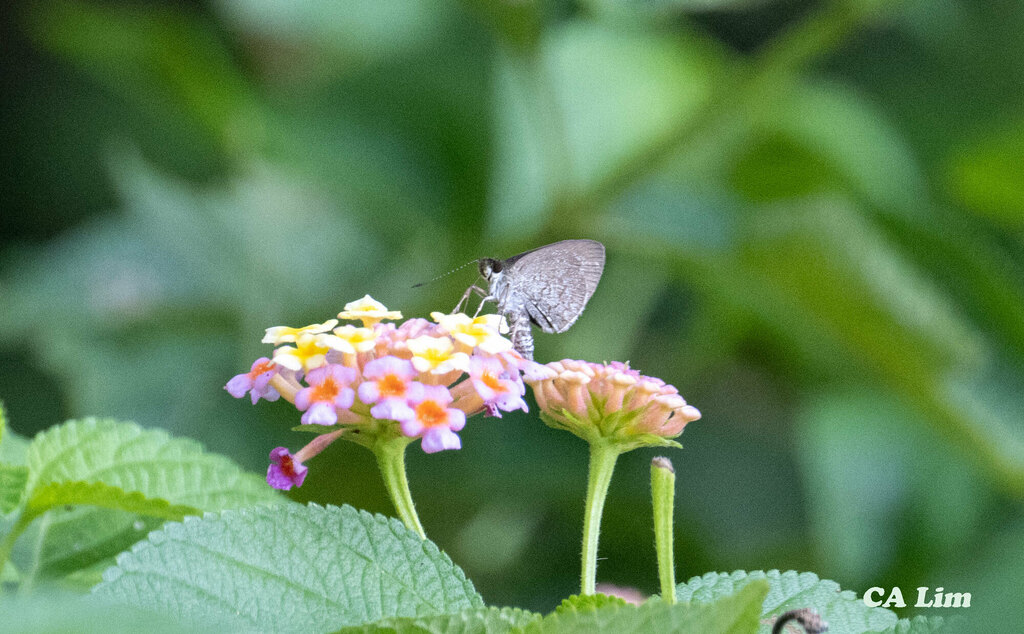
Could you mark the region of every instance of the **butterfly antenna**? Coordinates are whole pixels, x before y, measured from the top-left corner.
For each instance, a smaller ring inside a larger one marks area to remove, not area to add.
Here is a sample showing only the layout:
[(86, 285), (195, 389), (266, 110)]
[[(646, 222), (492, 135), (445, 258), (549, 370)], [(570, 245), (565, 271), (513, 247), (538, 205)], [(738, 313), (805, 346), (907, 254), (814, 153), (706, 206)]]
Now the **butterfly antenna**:
[(439, 275), (427, 281), (419, 283), (413, 285), (412, 288), (417, 288), (433, 282), (438, 280), (451, 274), (471, 264), (478, 262), (479, 260), (475, 259), (467, 262), (441, 275)]

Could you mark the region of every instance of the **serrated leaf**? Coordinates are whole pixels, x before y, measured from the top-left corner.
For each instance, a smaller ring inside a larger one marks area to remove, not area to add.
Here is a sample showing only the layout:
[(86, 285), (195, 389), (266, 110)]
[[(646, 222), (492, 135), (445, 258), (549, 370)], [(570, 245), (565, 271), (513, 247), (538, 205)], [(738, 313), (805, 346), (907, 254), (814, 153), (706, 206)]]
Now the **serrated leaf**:
[(18, 507), (28, 478), (28, 471), (27, 467), (14, 465), (0, 464), (0, 514), (5, 514)]
[(598, 608), (581, 601), (582, 610), (563, 603), (564, 608), (528, 625), (524, 630), (527, 634), (559, 634), (605, 632), (618, 634), (660, 632), (671, 632), (685, 634), (753, 634), (758, 628), (758, 615), (769, 585), (762, 581), (748, 584), (732, 596), (723, 597), (710, 604), (669, 604), (659, 601), (652, 601), (639, 606), (610, 601)]
[(930, 617), (918, 616), (912, 619), (900, 619), (896, 625), (884, 631), (884, 634), (930, 634), (945, 631), (953, 631), (946, 627), (950, 622), (938, 616)]
[(255, 508), (186, 518), (184, 522), (169, 524), (117, 558), (117, 566), (106, 571), (95, 593), (115, 601), (177, 617), (186, 624), (205, 630), (300, 632), (333, 630), (388, 618), (437, 615), (484, 607), (482, 600), (461, 570), (431, 542), (422, 540), (397, 521), (350, 508), (290, 505), (273, 508)]
[(167, 501), (159, 498), (148, 498), (137, 491), (127, 492), (122, 489), (102, 483), (74, 482), (48, 483), (36, 488), (28, 501), (29, 512), (43, 512), (53, 507), (63, 505), (86, 505), (115, 510), (121, 510), (164, 519), (181, 520), (187, 515), (198, 515), (201, 511), (193, 507), (184, 505), (173, 505)]
[(383, 632), (398, 634), (505, 634), (542, 618), (539, 614), (516, 608), (493, 608), (466, 610), (458, 613), (414, 618), (392, 618), (360, 626), (343, 628), (336, 634), (353, 634)]
[(598, 593), (590, 595), (573, 595), (563, 600), (559, 606), (555, 608), (555, 613), (570, 611), (580, 611), (594, 609), (599, 609), (609, 605), (623, 606), (628, 604), (623, 598)]
[(7, 464), (14, 465), (24, 465), (30, 440), (7, 428), (4, 434), (3, 442), (0, 445), (0, 461)]
[[(285, 500), (258, 476), (246, 473), (226, 457), (205, 452), (195, 440), (172, 438), (162, 430), (145, 430), (134, 424), (106, 420), (89, 419), (69, 422), (40, 433), (30, 444), (26, 459), (30, 471), (25, 494), (32, 500), (38, 491), (46, 497), (35, 500), (35, 509), (44, 510), (47, 503), (95, 506), (50, 511), (44, 526), (33, 528), (32, 541), (40, 546), (27, 555), (16, 555), (23, 567), (36, 567), (40, 576), (61, 576), (113, 557), (159, 525), (158, 519), (179, 519), (187, 512), (209, 511)], [(73, 500), (74, 495), (84, 496), (80, 501)]]
[(27, 460), (30, 473), (28, 489), (54, 482), (82, 481), (99, 482), (128, 491), (136, 491), (148, 497), (165, 499), (174, 504), (186, 505), (203, 510), (214, 510), (279, 501), (280, 497), (258, 476), (244, 472), (227, 457), (205, 452), (199, 443), (190, 439), (172, 438), (163, 430), (145, 430), (134, 424), (105, 419), (90, 418), (79, 421), (71, 421), (40, 433), (30, 444)]
[(16, 562), (24, 569), (36, 568), (38, 577), (62, 577), (89, 568), (100, 566), (104, 569), (114, 563), (113, 558), (116, 554), (125, 550), (164, 522), (164, 518), (150, 517), (128, 512), (85, 506), (54, 509), (34, 524), (19, 541), (23, 549), (15, 551)]
[[(2, 401), (0, 401), (0, 462), (10, 465), (23, 465), (25, 462), (25, 455), (28, 444), (28, 440), (8, 428), (7, 413), (6, 409)], [(0, 487), (4, 483), (0, 480)]]
[(829, 634), (861, 634), (865, 632), (881, 632), (896, 625), (897, 616), (888, 609), (867, 607), (862, 600), (851, 591), (842, 591), (836, 582), (820, 579), (813, 573), (766, 571), (736, 571), (732, 573), (708, 573), (678, 585), (676, 590), (677, 600), (700, 604), (717, 601), (721, 597), (729, 595), (749, 583), (765, 579), (770, 585), (760, 613), (761, 625), (757, 632), (761, 634), (769, 633), (776, 618), (783, 613), (793, 609), (809, 607), (818, 612), (829, 624)]

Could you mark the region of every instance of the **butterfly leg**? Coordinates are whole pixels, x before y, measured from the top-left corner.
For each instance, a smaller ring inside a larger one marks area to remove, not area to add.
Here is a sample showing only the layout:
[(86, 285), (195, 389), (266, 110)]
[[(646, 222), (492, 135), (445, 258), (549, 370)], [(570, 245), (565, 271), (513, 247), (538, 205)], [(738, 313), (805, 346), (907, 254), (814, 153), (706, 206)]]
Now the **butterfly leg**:
[(489, 301), (493, 302), (498, 300), (496, 298), (490, 295), (483, 295), (479, 305), (473, 316), (474, 320), (480, 313), (484, 305)]
[(468, 288), (453, 310), (452, 309), (452, 314), (458, 313), (462, 308), (465, 303), (466, 305), (470, 296), (474, 292), (483, 297), (487, 297), (487, 292), (474, 284)]

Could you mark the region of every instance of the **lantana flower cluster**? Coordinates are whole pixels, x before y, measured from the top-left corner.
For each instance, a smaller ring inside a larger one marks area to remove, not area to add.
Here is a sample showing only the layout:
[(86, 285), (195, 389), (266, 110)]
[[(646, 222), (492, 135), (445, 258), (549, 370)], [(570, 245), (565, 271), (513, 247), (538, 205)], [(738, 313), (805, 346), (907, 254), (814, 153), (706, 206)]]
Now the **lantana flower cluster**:
[(460, 432), (469, 416), (479, 413), (500, 417), (502, 411), (527, 410), (521, 373), (529, 364), (500, 333), (501, 319), (497, 314), (472, 318), (464, 314), (431, 313), (432, 321), (415, 317), (397, 325), (389, 322), (402, 319), (402, 313), (389, 310), (368, 295), (347, 305), (337, 318), (360, 323), (338, 326), (338, 319), (299, 328), (270, 327), (262, 341), (276, 346), (271, 357), (256, 359), (249, 372), (234, 376), (224, 388), (238, 399), (248, 394), (254, 404), (261, 398), (270, 401), (283, 397), (301, 411), (301, 425), (324, 427), (320, 436), (294, 455), (281, 446), (272, 451), (267, 480), (273, 487), (286, 490), (301, 485), (308, 470), (303, 463), (340, 436), (368, 446), (383, 437), (421, 438), (421, 448), (428, 453), (461, 448)]
[(567, 430), (589, 441), (604, 439), (613, 441), (627, 449), (642, 446), (679, 446), (669, 439), (679, 436), (687, 424), (700, 418), (700, 412), (685, 401), (676, 388), (655, 377), (644, 376), (624, 362), (614, 362), (603, 364), (566, 359), (542, 365), (536, 363), (527, 369), (524, 379), (532, 388), (542, 419), (550, 426)]

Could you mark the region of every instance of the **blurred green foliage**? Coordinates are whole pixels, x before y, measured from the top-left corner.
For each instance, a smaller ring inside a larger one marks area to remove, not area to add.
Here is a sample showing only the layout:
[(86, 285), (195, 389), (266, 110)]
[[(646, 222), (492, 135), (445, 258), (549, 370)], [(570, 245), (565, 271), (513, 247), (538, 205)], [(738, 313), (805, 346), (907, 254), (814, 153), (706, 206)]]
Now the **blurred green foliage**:
[[(677, 468), (679, 580), (714, 569), (810, 569), (847, 587), (939, 585), (985, 597), (995, 620), (1011, 617), (997, 597), (1023, 578), (1024, 523), (1024, 51), (1024, 4), (935, 0), (755, 0), (371, 2), (220, 0), (210, 3), (24, 2), (4, 25), (0, 154), (4, 160), (0, 255), (0, 389), (15, 429), (26, 435), (70, 417), (92, 414), (125, 418), (193, 437), (257, 470), (274, 445), (298, 446), (294, 414), (285, 403), (252, 408), (227, 396), (221, 386), (260, 353), (263, 327), (322, 321), (365, 292), (412, 317), (450, 308), (474, 275), (468, 268), (420, 290), (409, 287), (475, 257), (508, 255), (558, 239), (591, 236), (609, 247), (606, 275), (582, 320), (564, 336), (538, 336), (538, 359), (624, 360), (673, 384), (704, 413), (672, 456)], [(487, 602), (547, 610), (575, 589), (586, 448), (527, 415), (469, 422), (462, 452), (410, 456), (411, 483), (426, 530), (476, 581)], [(634, 452), (621, 459), (605, 516), (599, 579), (652, 591), (657, 587), (646, 476), (650, 452)], [(345, 445), (317, 458), (297, 498), (391, 512), (369, 453)]]

